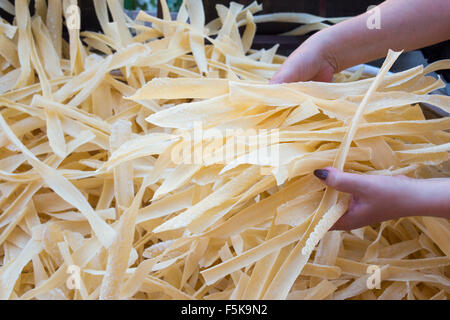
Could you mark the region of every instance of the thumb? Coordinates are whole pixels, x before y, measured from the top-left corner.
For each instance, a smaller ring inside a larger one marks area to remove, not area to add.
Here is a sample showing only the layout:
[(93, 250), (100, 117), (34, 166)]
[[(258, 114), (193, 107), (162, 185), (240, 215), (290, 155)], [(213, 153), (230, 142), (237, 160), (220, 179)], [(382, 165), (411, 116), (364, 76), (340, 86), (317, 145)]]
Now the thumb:
[(327, 168), (315, 170), (314, 175), (320, 179), (324, 184), (337, 190), (342, 192), (354, 194), (360, 194), (366, 192), (370, 189), (371, 185), (371, 181), (368, 177), (363, 175), (343, 172), (335, 168), (327, 167)]

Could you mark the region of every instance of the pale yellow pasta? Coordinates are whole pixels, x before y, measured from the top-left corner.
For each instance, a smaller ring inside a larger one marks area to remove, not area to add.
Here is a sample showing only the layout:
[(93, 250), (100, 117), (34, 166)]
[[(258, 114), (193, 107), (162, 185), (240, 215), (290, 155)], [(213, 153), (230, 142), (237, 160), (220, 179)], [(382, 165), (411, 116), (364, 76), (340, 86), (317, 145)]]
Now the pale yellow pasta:
[[(208, 23), (205, 19), (202, 0), (185, 0), (173, 21), (166, 2), (162, 0), (163, 19), (140, 12), (135, 22), (125, 15), (118, 0), (93, 0), (102, 32), (80, 31), (68, 25), (69, 43), (62, 38), (63, 21), (70, 21), (70, 5), (77, 5), (77, 0), (36, 1), (36, 13), (30, 17), (27, 0), (0, 0), (0, 8), (16, 16), (14, 25), (0, 19), (0, 299), (421, 299), (444, 300), (449, 298), (450, 226), (447, 220), (428, 217), (404, 218), (346, 232), (328, 230), (347, 210), (350, 196), (325, 187), (312, 173), (314, 169), (332, 165), (340, 169), (365, 174), (407, 175), (414, 178), (449, 178), (450, 118), (426, 120), (418, 104), (429, 103), (449, 112), (450, 97), (430, 93), (445, 84), (427, 74), (450, 67), (449, 59), (395, 73), (387, 72), (400, 53), (390, 52), (377, 77), (367, 77), (362, 70), (337, 74), (333, 83), (304, 82), (272, 85), (268, 81), (286, 58), (276, 54), (279, 45), (260, 50), (251, 49), (258, 22), (287, 22), (301, 24), (287, 34), (298, 35), (327, 27), (346, 18), (324, 18), (302, 13), (257, 14), (263, 7), (255, 2), (245, 7), (237, 3), (217, 6), (218, 18)], [(73, 271), (79, 278), (77, 289), (67, 285)], [(372, 272), (379, 272), (380, 289), (372, 286)]]

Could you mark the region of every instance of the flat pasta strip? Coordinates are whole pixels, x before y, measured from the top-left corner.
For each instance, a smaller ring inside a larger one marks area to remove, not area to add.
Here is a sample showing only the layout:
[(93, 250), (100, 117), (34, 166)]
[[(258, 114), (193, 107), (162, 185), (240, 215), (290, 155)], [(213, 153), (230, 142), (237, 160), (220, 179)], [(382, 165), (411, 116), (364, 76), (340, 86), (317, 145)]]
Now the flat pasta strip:
[[(450, 118), (427, 119), (419, 105), (425, 103), (450, 111), (449, 97), (431, 93), (445, 84), (428, 73), (450, 68), (449, 59), (395, 73), (387, 72), (399, 54), (391, 51), (377, 76), (367, 73), (362, 67), (337, 73), (329, 84), (311, 81), (273, 85), (268, 81), (287, 58), (277, 54), (278, 44), (266, 49), (252, 49), (258, 23), (288, 22), (295, 25), (286, 34), (302, 35), (346, 20), (300, 13), (259, 14), (263, 6), (254, 2), (245, 7), (237, 3), (216, 6), (218, 17), (207, 24), (202, 0), (185, 0), (174, 19), (165, 0), (160, 1), (163, 19), (140, 11), (135, 21), (124, 13), (120, 0), (94, 0), (94, 7), (102, 32), (83, 31), (73, 28), (71, 17), (79, 0), (36, 0), (33, 16), (26, 0), (0, 1), (0, 8), (16, 16), (13, 22), (0, 20), (0, 299), (432, 299), (448, 299), (449, 221), (430, 217), (409, 217), (348, 231), (328, 231), (332, 224), (348, 210), (349, 196), (327, 188), (311, 172), (326, 165), (366, 175), (406, 175), (411, 178), (450, 178)], [(70, 269), (80, 269), (80, 289), (70, 290), (66, 285)], [(380, 288), (368, 288), (372, 270), (380, 271)], [(63, 39), (64, 22), (69, 41)]]

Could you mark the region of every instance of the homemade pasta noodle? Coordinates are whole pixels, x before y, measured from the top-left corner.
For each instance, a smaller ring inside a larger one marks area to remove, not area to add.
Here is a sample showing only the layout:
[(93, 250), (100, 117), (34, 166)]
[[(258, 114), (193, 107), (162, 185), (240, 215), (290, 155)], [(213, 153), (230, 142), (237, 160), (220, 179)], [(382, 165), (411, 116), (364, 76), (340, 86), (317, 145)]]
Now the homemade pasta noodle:
[[(332, 83), (307, 82), (272, 85), (268, 81), (286, 58), (276, 54), (277, 46), (260, 50), (251, 49), (257, 23), (280, 21), (302, 24), (287, 34), (299, 35), (326, 27), (345, 18), (324, 18), (301, 13), (257, 14), (263, 8), (255, 2), (246, 7), (236, 3), (217, 6), (218, 18), (206, 24), (201, 0), (185, 0), (173, 21), (166, 3), (162, 0), (163, 20), (141, 12), (134, 21), (123, 13), (118, 0), (93, 0), (103, 33), (82, 32), (68, 24), (69, 40), (62, 38), (63, 20), (71, 21), (69, 6), (78, 4), (76, 0), (39, 1), (35, 16), (30, 16), (27, 0), (1, 1), (0, 7), (15, 16), (15, 25), (0, 20), (0, 299), (445, 299), (449, 298), (450, 224), (446, 219), (415, 217), (393, 220), (347, 232), (327, 230), (347, 211), (349, 196), (326, 187), (311, 174), (314, 169), (330, 166), (362, 174), (407, 175), (414, 178), (450, 177), (450, 118), (426, 120), (418, 103), (428, 103), (450, 112), (450, 97), (431, 93), (445, 84), (428, 73), (450, 67), (449, 59), (397, 73), (387, 72), (401, 53), (390, 51), (377, 77), (366, 77), (363, 70), (353, 73), (346, 71), (335, 75)], [(374, 267), (380, 272), (380, 288), (369, 285)], [(69, 277), (77, 275), (77, 288), (68, 285)]]

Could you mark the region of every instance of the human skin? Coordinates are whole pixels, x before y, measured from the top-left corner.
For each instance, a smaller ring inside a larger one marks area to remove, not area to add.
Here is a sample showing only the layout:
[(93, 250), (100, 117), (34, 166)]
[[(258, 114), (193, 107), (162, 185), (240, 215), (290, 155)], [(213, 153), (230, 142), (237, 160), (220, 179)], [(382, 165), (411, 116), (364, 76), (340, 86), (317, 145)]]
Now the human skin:
[(415, 179), (404, 176), (383, 176), (365, 175), (343, 172), (331, 167), (322, 169), (317, 170), (313, 173), (326, 185), (339, 191), (352, 194), (352, 198), (348, 210), (336, 223), (333, 227), (334, 230), (345, 230), (354, 229), (387, 220), (410, 216), (428, 216), (450, 218), (450, 179), (443, 178), (433, 179)]
[(359, 64), (375, 60), (386, 56), (388, 49), (411, 51), (450, 39), (450, 1), (446, 0), (387, 0), (378, 6), (380, 14), (380, 29), (369, 29), (366, 22), (374, 13), (370, 11), (323, 30), (310, 37), (292, 53), (271, 80), (271, 83), (278, 83), (310, 80), (327, 82), (331, 81), (333, 74)]
[[(379, 5), (380, 29), (369, 29), (366, 22), (375, 12), (368, 12), (318, 32), (309, 38), (291, 54), (271, 80), (272, 84), (299, 81), (319, 81), (328, 82), (332, 80), (333, 74), (356, 65), (384, 57), (389, 49), (410, 51), (450, 39), (450, 0), (388, 0)], [(353, 195), (348, 210), (332, 228), (338, 230), (349, 230), (391, 219), (409, 216), (429, 216), (450, 218), (450, 179), (413, 179), (402, 176), (375, 176), (346, 173), (333, 168), (325, 168), (314, 171), (316, 175), (325, 185)]]

